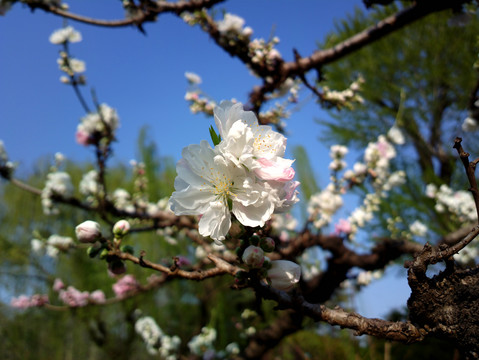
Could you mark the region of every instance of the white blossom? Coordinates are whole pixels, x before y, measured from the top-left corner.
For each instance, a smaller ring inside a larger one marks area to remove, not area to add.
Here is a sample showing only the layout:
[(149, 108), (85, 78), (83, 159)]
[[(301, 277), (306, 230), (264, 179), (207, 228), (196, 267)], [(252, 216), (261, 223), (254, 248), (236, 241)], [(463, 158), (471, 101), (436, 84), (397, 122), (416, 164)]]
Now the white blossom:
[(466, 132), (471, 132), (476, 131), (479, 129), (479, 125), (476, 119), (475, 119), (471, 117), (467, 117), (464, 121), (462, 125), (462, 130)]
[(81, 33), (76, 30), (72, 27), (68, 26), (63, 28), (56, 30), (50, 35), (49, 40), (52, 44), (61, 44), (66, 42), (70, 42), (72, 43), (81, 41), (82, 39)]
[(392, 127), (391, 127), (387, 134), (387, 136), (394, 144), (398, 145), (402, 145), (405, 143), (405, 139), (403, 134), (401, 130), (395, 125)]
[(201, 235), (210, 237), (217, 241), (224, 240), (231, 225), (231, 212), (243, 225), (252, 227), (263, 226), (269, 220), (274, 212), (286, 211), (298, 200), (296, 188), (300, 184), (292, 179), (295, 173), (291, 166), (293, 160), (283, 159), (286, 143), (284, 136), (274, 131), (268, 126), (260, 126), (253, 112), (243, 110), (242, 104), (223, 101), (214, 111), (215, 121), (222, 141), (213, 148), (205, 140), (198, 145), (191, 145), (183, 149), (182, 158), (177, 164), (177, 177), (175, 181), (175, 191), (172, 195), (169, 202), (171, 210), (177, 215), (200, 215), (199, 230)]
[(211, 237), (215, 240), (224, 240), (231, 225), (230, 211), (243, 225), (252, 227), (261, 226), (270, 218), (274, 210), (274, 203), (270, 198), (270, 194), (248, 174), (244, 168), (237, 167), (212, 149), (206, 141), (202, 141), (199, 145), (191, 145), (183, 149), (182, 158), (177, 165), (177, 171), (178, 175), (175, 181), (175, 191), (170, 199), (170, 206), (175, 215), (202, 215), (199, 224), (199, 231), (201, 235)]
[(200, 76), (192, 72), (185, 72), (185, 74), (184, 74), (186, 78), (190, 84), (201, 84), (202, 80)]
[(60, 196), (66, 198), (73, 196), (73, 187), (69, 173), (63, 172), (52, 172), (47, 175), (47, 179), (41, 195), (42, 201), (42, 205), (44, 213), (48, 215), (54, 214), (58, 214), (58, 209), (54, 208), (53, 205), (52, 197), (56, 196)]
[(233, 32), (236, 33), (241, 33), (245, 22), (244, 19), (236, 15), (228, 13), (227, 12), (224, 16), (223, 20), (217, 22), (218, 31), (221, 33)]
[(420, 221), (419, 220), (415, 220), (409, 227), (410, 232), (414, 235), (422, 237), (423, 236), (425, 236), (428, 230), (427, 226)]
[(301, 274), (301, 267), (297, 264), (293, 262), (285, 260), (275, 260), (271, 262), (271, 267), (267, 273), (268, 278), (271, 282), (271, 286), (279, 290), (287, 291), (291, 289), (297, 282), (298, 284)]

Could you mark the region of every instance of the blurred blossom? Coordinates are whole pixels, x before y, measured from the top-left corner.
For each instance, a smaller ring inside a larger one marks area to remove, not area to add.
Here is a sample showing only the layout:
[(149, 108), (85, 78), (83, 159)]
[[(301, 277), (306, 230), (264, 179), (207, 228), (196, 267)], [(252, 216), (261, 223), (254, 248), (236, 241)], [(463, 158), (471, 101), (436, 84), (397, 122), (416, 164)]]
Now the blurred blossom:
[(112, 287), (115, 294), (117, 298), (123, 298), (127, 297), (130, 293), (137, 291), (140, 287), (140, 285), (137, 281), (133, 275), (125, 275), (116, 282)]
[(81, 33), (76, 30), (71, 26), (69, 26), (56, 30), (50, 35), (49, 40), (52, 44), (61, 44), (66, 42), (70, 42), (73, 43), (81, 41), (82, 39)]
[(297, 264), (293, 262), (285, 260), (275, 260), (271, 262), (271, 267), (268, 271), (268, 277), (271, 282), (271, 286), (279, 290), (287, 291), (293, 288), (294, 285), (299, 282), (301, 274), (301, 267)]
[(192, 84), (201, 84), (202, 80), (200, 76), (192, 72), (185, 72), (185, 76), (189, 83)]

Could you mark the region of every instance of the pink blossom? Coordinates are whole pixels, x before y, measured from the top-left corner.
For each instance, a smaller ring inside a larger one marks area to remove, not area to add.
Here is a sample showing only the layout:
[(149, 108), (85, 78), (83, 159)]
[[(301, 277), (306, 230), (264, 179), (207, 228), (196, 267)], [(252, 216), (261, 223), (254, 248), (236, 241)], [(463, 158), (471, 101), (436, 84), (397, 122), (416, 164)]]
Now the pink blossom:
[(101, 304), (105, 303), (105, 299), (106, 300), (104, 292), (100, 290), (96, 290), (92, 292), (89, 297), (92, 302), (96, 304)]
[(90, 144), (91, 144), (91, 137), (89, 133), (82, 129), (78, 129), (75, 135), (76, 140), (78, 144), (86, 146)]
[(25, 309), (31, 307), (40, 307), (44, 305), (49, 302), (48, 297), (47, 295), (36, 294), (30, 297), (29, 297), (25, 295), (20, 295), (20, 296), (16, 298), (12, 298), (11, 302), (11, 306), (17, 308), (21, 309)]
[(349, 234), (352, 232), (352, 228), (350, 222), (346, 219), (340, 219), (336, 225), (335, 226), (335, 234), (339, 235), (339, 234), (343, 233), (345, 234)]
[(292, 180), (294, 178), (295, 172), (291, 165), (293, 161), (281, 158), (278, 158), (274, 161), (265, 158), (261, 158), (257, 160), (261, 167), (254, 170), (256, 175), (263, 180), (270, 181), (268, 180), (284, 182)]
[(53, 289), (54, 291), (58, 292), (64, 288), (65, 286), (61, 279), (57, 278), (54, 280)]
[(139, 284), (133, 275), (126, 275), (120, 279), (112, 286), (113, 290), (115, 293), (116, 297), (120, 298), (124, 298), (130, 293), (134, 292), (139, 289)]
[(87, 305), (89, 298), (90, 294), (86, 291), (82, 292), (78, 290), (72, 286), (68, 286), (67, 290), (61, 290), (59, 294), (60, 300), (66, 305), (72, 307), (82, 307)]
[(30, 303), (30, 299), (28, 296), (24, 295), (20, 295), (19, 297), (15, 298), (15, 297), (11, 299), (11, 306), (16, 308), (25, 309), (31, 306)]

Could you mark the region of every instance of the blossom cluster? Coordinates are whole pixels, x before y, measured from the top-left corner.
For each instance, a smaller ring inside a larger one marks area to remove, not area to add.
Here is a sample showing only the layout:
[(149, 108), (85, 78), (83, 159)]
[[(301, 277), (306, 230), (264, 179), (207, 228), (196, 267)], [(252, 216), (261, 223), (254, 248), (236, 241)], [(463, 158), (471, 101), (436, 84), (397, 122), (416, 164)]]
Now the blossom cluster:
[(100, 104), (96, 112), (89, 113), (81, 119), (80, 123), (77, 127), (76, 136), (76, 141), (80, 144), (86, 146), (92, 144), (98, 144), (101, 138), (106, 138), (110, 141), (114, 139), (115, 131), (119, 128), (120, 123), (117, 111), (106, 104)]
[(127, 297), (132, 293), (136, 292), (140, 289), (140, 285), (134, 276), (129, 274), (122, 277), (112, 286), (114, 292), (117, 298), (118, 298), (122, 299)]
[(11, 299), (10, 305), (15, 308), (24, 309), (32, 307), (39, 307), (43, 306), (48, 303), (49, 303), (48, 296), (43, 294), (35, 294), (31, 296), (23, 295), (18, 296), (20, 297), (15, 297)]
[[(321, 191), (311, 196), (308, 206), (309, 217), (316, 228), (321, 228), (331, 223), (334, 216), (343, 205), (343, 195), (350, 187), (363, 184), (369, 176), (372, 184), (372, 191), (365, 196), (361, 205), (352, 212), (348, 219), (341, 219), (336, 226), (335, 232), (352, 237), (360, 228), (373, 219), (373, 213), (379, 210), (380, 203), (390, 190), (403, 184), (406, 180), (404, 171), (391, 171), (390, 166), (391, 160), (395, 158), (397, 154), (393, 144), (400, 145), (405, 141), (401, 131), (394, 125), (386, 136), (381, 134), (375, 142), (370, 142), (365, 150), (362, 162), (356, 162), (351, 169), (346, 170), (347, 164), (344, 159), (348, 151), (346, 147), (339, 145), (332, 145), (330, 154), (332, 161), (329, 167), (332, 171), (331, 182)], [(337, 176), (344, 170), (342, 177)]]
[(346, 107), (351, 109), (354, 107), (354, 103), (358, 103), (362, 104), (365, 100), (358, 94), (361, 89), (361, 84), (364, 83), (364, 79), (360, 76), (357, 80), (352, 83), (347, 89), (341, 91), (333, 90), (326, 86), (322, 88), (323, 92), (322, 96), (322, 100), (328, 102), (332, 106), (339, 108)]
[[(270, 70), (274, 70), (275, 66), (278, 62), (282, 60), (280, 52), (274, 47), (280, 42), (279, 38), (275, 36), (271, 40), (267, 41), (261, 38), (252, 40), (248, 45), (248, 54), (251, 59), (252, 63), (257, 64)], [(265, 80), (268, 81), (268, 79)]]
[(55, 215), (59, 213), (58, 208), (55, 208), (53, 204), (53, 198), (56, 196), (60, 196), (66, 198), (73, 196), (73, 190), (74, 190), (70, 175), (68, 173), (60, 171), (54, 171), (56, 172), (51, 172), (47, 175), (47, 179), (41, 195), (41, 199), (43, 211), (46, 215)]
[(438, 187), (432, 183), (426, 186), (426, 195), (436, 201), (435, 210), (440, 213), (448, 213), (454, 216), (455, 220), (461, 223), (472, 223), (477, 222), (477, 214), (474, 202), (470, 192), (462, 190), (455, 191), (446, 185), (444, 184)]
[(135, 323), (135, 331), (141, 336), (147, 347), (147, 351), (152, 355), (159, 354), (164, 360), (173, 360), (177, 359), (177, 353), (182, 340), (177, 336), (169, 336), (163, 333), (162, 329), (161, 329), (153, 318), (149, 316), (142, 316)]
[(68, 286), (65, 290), (65, 286), (60, 279), (56, 279), (53, 286), (53, 289), (58, 292), (60, 300), (66, 305), (70, 307), (83, 307), (89, 304), (104, 304), (106, 299), (104, 292), (100, 290), (96, 290), (92, 292), (85, 291), (81, 291), (72, 286)]
[(296, 188), (300, 183), (293, 180), (295, 172), (292, 167), (293, 160), (285, 159), (286, 138), (269, 127), (260, 125), (253, 112), (244, 111), (241, 103), (235, 104), (229, 101), (223, 101), (214, 111), (216, 125), (219, 131), (219, 136), (211, 128), (211, 133), (214, 144), (214, 149), (204, 140), (198, 145), (191, 145), (183, 149), (182, 158), (177, 164), (177, 176), (175, 180), (175, 191), (172, 195), (169, 202), (171, 210), (177, 215), (200, 215), (199, 226), (199, 233), (204, 236), (209, 236), (216, 241), (223, 241), (231, 226), (231, 213), (242, 225), (252, 227), (263, 226), (275, 212), (283, 212), (289, 210), (298, 200)]
[(75, 247), (75, 243), (71, 237), (62, 236), (55, 234), (50, 235), (46, 241), (41, 240), (36, 238), (31, 240), (31, 245), (32, 251), (38, 254), (44, 250), (45, 250), (47, 255), (53, 258), (57, 257), (60, 251), (65, 252), (70, 249)]

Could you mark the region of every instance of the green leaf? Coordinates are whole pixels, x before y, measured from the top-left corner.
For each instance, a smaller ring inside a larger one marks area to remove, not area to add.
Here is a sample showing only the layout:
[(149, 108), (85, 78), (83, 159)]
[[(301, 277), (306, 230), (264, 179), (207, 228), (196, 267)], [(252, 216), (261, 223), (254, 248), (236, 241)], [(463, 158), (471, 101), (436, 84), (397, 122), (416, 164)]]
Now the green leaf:
[(221, 141), (221, 136), (216, 133), (213, 127), (214, 126), (210, 126), (209, 130), (212, 141), (214, 146), (218, 145)]

